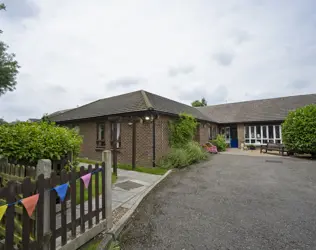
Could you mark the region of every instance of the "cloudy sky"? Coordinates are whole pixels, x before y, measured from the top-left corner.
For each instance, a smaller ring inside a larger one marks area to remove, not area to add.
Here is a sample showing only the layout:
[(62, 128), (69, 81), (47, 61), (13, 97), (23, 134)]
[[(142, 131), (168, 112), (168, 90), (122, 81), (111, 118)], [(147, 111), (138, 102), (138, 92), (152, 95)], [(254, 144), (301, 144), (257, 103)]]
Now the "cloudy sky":
[(312, 0), (193, 0), (135, 0), (131, 1), (107, 0), (0, 0), (7, 5), (7, 11), (0, 13), (0, 28), (5, 32), (0, 36), (10, 47), (10, 51), (15, 53), (21, 66), (16, 91), (0, 96), (0, 116), (9, 121), (17, 119), (23, 120), (59, 110), (74, 107), (102, 98), (135, 90), (144, 89), (188, 104), (192, 101), (203, 96), (212, 104), (308, 93), (316, 93), (316, 1)]

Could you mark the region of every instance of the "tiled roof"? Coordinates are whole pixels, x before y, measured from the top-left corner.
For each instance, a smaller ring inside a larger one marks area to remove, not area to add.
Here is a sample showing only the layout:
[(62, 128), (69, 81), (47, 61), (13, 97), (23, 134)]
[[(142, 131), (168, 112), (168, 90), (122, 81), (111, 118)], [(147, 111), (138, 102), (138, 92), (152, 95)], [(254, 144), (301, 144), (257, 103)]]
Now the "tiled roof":
[(144, 111), (149, 110), (153, 110), (164, 113), (173, 115), (177, 115), (183, 112), (190, 114), (197, 118), (201, 120), (211, 120), (197, 109), (193, 107), (171, 100), (155, 94), (141, 90), (125, 94), (102, 99), (88, 104), (62, 113), (53, 114), (49, 117), (53, 120), (57, 122), (85, 119), (90, 118), (134, 112)]
[(310, 104), (316, 104), (316, 94), (311, 94), (307, 95), (301, 95), (267, 99), (225, 104), (197, 108), (207, 116), (212, 118), (215, 121), (219, 123), (234, 123), (245, 122), (278, 121), (283, 121), (286, 117), (289, 111), (294, 110), (300, 107)]

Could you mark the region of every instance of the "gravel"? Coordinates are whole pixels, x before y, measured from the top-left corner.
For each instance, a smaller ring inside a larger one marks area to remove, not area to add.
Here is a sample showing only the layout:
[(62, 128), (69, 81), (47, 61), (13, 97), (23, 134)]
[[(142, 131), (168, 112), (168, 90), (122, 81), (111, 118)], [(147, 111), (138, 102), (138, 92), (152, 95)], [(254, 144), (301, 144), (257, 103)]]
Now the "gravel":
[(296, 159), (280, 158), (281, 162), (266, 162), (267, 157), (259, 157), (224, 155), (216, 155), (209, 161), (172, 173), (144, 199), (129, 225), (120, 237), (122, 249), (132, 250), (137, 249), (260, 249), (316, 249), (316, 162)]

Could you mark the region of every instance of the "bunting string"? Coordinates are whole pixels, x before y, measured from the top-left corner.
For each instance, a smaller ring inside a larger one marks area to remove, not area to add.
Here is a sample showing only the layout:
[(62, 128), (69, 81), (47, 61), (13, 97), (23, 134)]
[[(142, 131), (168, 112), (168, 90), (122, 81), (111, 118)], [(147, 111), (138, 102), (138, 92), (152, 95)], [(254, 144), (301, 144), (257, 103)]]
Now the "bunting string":
[[(25, 208), (29, 216), (31, 217), (36, 207), (37, 203), (39, 199), (39, 194), (34, 194), (34, 195), (27, 197), (24, 198), (15, 202), (7, 204), (4, 204), (0, 206), (0, 222), (8, 207), (21, 203)], [(69, 185), (69, 181), (65, 183), (57, 186), (47, 190), (49, 192), (54, 190), (57, 194), (59, 197), (61, 202), (63, 202), (66, 196), (68, 189)], [(76, 181), (80, 179), (82, 180), (85, 187), (87, 189), (89, 185), (92, 175), (103, 170), (100, 168), (84, 175), (76, 179)]]

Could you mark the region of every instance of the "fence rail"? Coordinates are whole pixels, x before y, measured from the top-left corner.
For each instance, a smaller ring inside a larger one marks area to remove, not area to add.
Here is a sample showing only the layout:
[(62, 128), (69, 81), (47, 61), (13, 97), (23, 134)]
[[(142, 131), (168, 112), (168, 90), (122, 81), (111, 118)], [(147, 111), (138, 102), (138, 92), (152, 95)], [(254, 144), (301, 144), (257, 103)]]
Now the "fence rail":
[[(2, 248), (7, 249), (56, 249), (56, 246), (64, 246), (70, 241), (76, 239), (77, 236), (92, 228), (94, 224), (98, 224), (107, 220), (108, 211), (109, 207), (107, 198), (111, 180), (111, 166), (108, 166), (108, 160), (106, 165), (104, 161), (100, 167), (97, 163), (95, 166), (89, 165), (87, 170), (82, 166), (79, 171), (73, 169), (69, 172), (62, 170), (58, 176), (55, 171), (51, 172), (51, 166), (44, 165), (45, 169), (40, 171), (30, 168), (33, 177), (22, 177), (21, 173), (25, 174), (27, 167), (10, 164), (6, 166), (0, 163), (0, 169), (1, 183), (6, 178), (5, 186), (0, 189), (0, 201), (4, 204), (10, 204), (35, 194), (39, 194), (39, 198), (37, 203), (36, 210), (30, 218), (24, 206), (20, 203), (8, 207), (5, 214), (1, 221), (0, 230), (0, 237), (2, 234)], [(67, 183), (69, 184), (65, 200), (61, 201), (54, 187)], [(81, 177), (91, 172), (91, 178), (87, 190)], [(45, 178), (43, 171), (50, 171), (49, 178)]]

